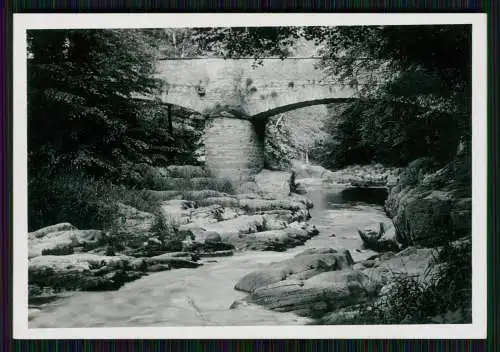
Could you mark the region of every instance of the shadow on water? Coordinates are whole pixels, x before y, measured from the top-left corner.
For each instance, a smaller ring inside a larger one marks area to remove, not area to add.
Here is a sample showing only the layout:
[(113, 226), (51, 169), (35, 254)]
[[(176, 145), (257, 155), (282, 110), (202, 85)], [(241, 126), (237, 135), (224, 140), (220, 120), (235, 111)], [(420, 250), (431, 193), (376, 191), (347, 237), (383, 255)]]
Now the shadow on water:
[(325, 198), (326, 202), (331, 206), (333, 205), (335, 207), (339, 205), (355, 205), (360, 203), (362, 204), (379, 205), (383, 206), (388, 195), (388, 190), (385, 188), (356, 188), (346, 188), (338, 192), (326, 193)]
[(317, 189), (309, 191), (307, 195), (314, 203), (314, 207), (311, 211), (311, 216), (319, 216), (323, 210), (328, 210), (350, 208), (354, 210), (360, 205), (377, 206), (375, 207), (383, 206), (388, 196), (388, 190), (385, 188), (363, 188), (347, 187), (338, 185), (340, 186), (332, 186), (322, 189)]

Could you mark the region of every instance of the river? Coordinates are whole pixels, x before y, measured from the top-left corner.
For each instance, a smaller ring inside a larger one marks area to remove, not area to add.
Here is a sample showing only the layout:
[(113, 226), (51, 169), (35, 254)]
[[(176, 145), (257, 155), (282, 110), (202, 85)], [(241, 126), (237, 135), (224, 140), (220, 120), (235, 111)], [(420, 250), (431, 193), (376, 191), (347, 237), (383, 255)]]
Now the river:
[[(253, 305), (241, 306), (236, 309), (228, 309), (235, 300), (245, 297), (245, 293), (234, 290), (235, 283), (246, 274), (275, 262), (289, 258), (309, 248), (328, 247), (349, 249), (355, 261), (365, 259), (376, 252), (361, 249), (361, 241), (357, 233), (357, 228), (363, 229), (369, 227), (377, 228), (378, 223), (387, 219), (380, 204), (384, 197), (379, 192), (371, 193), (350, 191), (339, 185), (309, 186), (306, 195), (314, 201), (310, 223), (318, 228), (320, 234), (308, 241), (303, 245), (284, 252), (261, 252), (249, 251), (237, 253), (232, 257), (210, 258), (204, 260), (204, 265), (196, 269), (179, 269), (151, 274), (133, 282), (128, 283), (116, 291), (94, 292), (78, 292), (44, 305), (29, 323), (30, 328), (50, 328), (160, 326), (255, 325), (300, 325), (308, 323), (309, 319), (290, 313), (281, 313), (267, 310)], [(361, 196), (366, 203), (359, 202)]]

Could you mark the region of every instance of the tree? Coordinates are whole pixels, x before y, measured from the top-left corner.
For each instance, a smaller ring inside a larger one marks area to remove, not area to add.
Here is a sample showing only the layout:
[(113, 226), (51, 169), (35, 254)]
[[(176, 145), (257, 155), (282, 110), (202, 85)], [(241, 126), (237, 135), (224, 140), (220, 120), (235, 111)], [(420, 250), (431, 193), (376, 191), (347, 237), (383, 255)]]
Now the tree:
[(45, 170), (48, 174), (63, 167), (79, 170), (98, 175), (117, 172), (116, 166), (126, 158), (140, 163), (148, 160), (142, 153), (147, 147), (139, 134), (129, 132), (140, 125), (143, 103), (132, 99), (132, 93), (156, 93), (159, 83), (152, 76), (157, 49), (158, 30), (33, 30), (28, 32), (28, 108), (29, 130), (29, 166), (31, 174), (37, 174)]
[(28, 32), (28, 111), (29, 225), (30, 230), (60, 222), (68, 221), (80, 228), (111, 228), (118, 215), (118, 203), (136, 196), (133, 190), (127, 190), (123, 185), (143, 187), (152, 166), (184, 162), (195, 162), (194, 152), (202, 129), (191, 113), (181, 109), (172, 109), (181, 122), (175, 121), (173, 134), (166, 121), (166, 107), (158, 101), (144, 101), (133, 98), (136, 94), (154, 96), (159, 92), (160, 84), (153, 76), (160, 45), (165, 38), (162, 30), (36, 30)]

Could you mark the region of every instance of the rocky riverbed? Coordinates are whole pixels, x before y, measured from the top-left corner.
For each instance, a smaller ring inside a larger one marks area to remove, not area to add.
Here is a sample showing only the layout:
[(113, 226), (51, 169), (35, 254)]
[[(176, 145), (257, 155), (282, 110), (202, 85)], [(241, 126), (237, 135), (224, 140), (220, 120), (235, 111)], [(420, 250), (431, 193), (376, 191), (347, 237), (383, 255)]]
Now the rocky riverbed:
[[(30, 284), (33, 291), (30, 313), (30, 327), (167, 326), (226, 325), (290, 325), (314, 323), (321, 317), (325, 323), (337, 323), (335, 313), (374, 299), (389, 286), (393, 274), (404, 273), (424, 277), (435, 249), (409, 247), (401, 251), (392, 222), (386, 215), (383, 205), (387, 193), (352, 192), (352, 184), (345, 178), (335, 179), (329, 171), (320, 175), (298, 170), (296, 182), (307, 195), (288, 194), (290, 189), (279, 189), (277, 193), (241, 193), (237, 195), (210, 195), (197, 202), (175, 199), (163, 202), (162, 209), (166, 215), (177, 219), (182, 241), (169, 246), (180, 246), (175, 250), (165, 251), (165, 243), (151, 234), (154, 216), (124, 206), (124, 223), (147, 240), (134, 249), (129, 245), (112, 255), (98, 245), (107, 235), (101, 232), (83, 232), (75, 229), (69, 224), (61, 224), (51, 229), (44, 229), (30, 234)], [(375, 180), (388, 180), (398, 172), (376, 168)], [(284, 185), (288, 176), (269, 173), (261, 178), (274, 177), (268, 184)], [(72, 254), (46, 255), (48, 247), (50, 253), (58, 248), (69, 250)], [(62, 286), (64, 294), (53, 292), (56, 285)], [(256, 182), (245, 187), (255, 190), (260, 185)], [(85, 252), (80, 248), (94, 248)]]

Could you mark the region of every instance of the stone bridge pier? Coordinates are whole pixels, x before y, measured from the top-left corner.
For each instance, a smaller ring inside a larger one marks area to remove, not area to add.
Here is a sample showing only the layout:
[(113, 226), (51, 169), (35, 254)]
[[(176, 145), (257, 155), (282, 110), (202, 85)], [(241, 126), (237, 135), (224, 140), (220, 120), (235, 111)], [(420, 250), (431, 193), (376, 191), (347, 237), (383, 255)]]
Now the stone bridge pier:
[(236, 187), (248, 180), (250, 176), (257, 173), (264, 168), (264, 122), (256, 122), (246, 119), (218, 116), (207, 119), (204, 138), (205, 146), (206, 166), (214, 176), (229, 179)]

